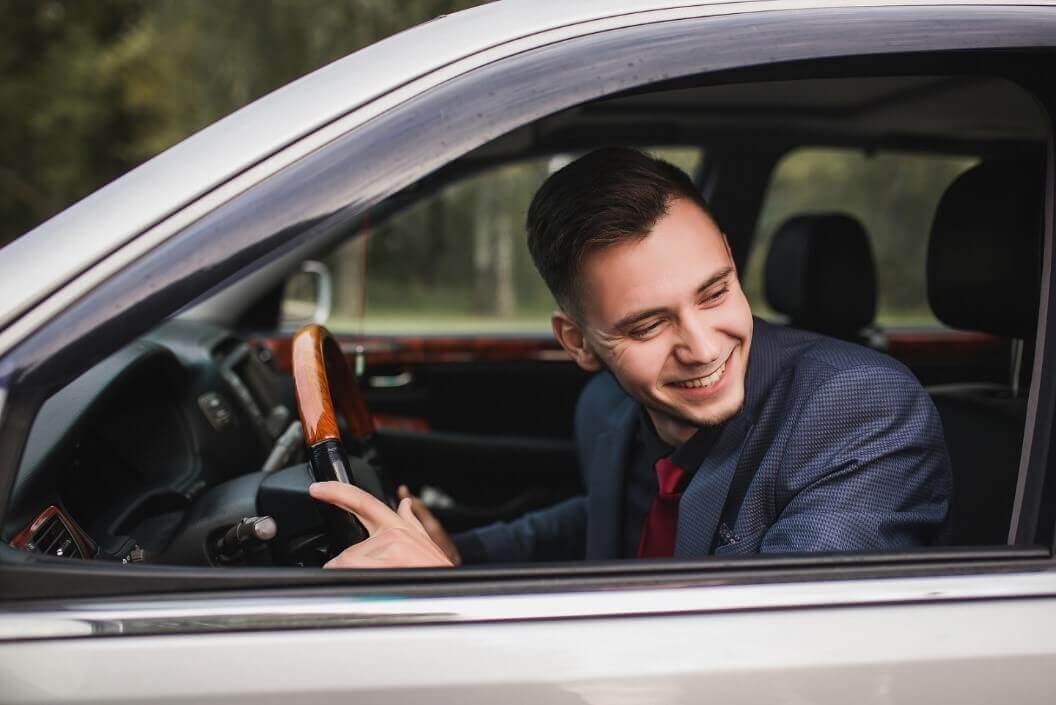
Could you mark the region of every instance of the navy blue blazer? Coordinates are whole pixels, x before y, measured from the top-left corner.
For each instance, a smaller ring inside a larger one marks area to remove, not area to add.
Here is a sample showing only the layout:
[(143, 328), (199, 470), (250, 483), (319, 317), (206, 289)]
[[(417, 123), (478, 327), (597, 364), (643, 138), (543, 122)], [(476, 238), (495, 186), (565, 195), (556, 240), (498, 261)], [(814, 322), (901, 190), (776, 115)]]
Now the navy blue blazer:
[[(713, 447), (689, 483), (680, 502), (675, 557), (688, 558), (715, 553), (889, 551), (931, 544), (943, 538), (952, 490), (952, 477), (940, 419), (933, 403), (911, 372), (894, 359), (869, 349), (756, 319), (749, 357), (743, 410), (724, 424)], [(576, 411), (576, 441), (587, 494), (517, 519), (471, 532), (490, 561), (609, 559), (621, 557), (624, 478), (639, 407), (606, 372), (588, 382)]]

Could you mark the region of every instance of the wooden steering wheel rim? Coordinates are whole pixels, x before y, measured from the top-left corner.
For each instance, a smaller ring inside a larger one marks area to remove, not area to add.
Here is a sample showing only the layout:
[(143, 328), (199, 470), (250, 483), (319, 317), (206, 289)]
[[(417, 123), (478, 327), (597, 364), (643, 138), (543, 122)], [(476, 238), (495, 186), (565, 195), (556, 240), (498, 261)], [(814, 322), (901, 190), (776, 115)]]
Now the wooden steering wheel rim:
[(300, 329), (292, 338), (292, 363), (297, 404), (306, 444), (310, 447), (329, 440), (342, 442), (331, 389), (336, 393), (340, 412), (344, 416), (350, 435), (363, 442), (368, 441), (374, 432), (373, 420), (364, 401), (357, 382), (338, 344), (326, 328), (316, 324), (310, 324)]

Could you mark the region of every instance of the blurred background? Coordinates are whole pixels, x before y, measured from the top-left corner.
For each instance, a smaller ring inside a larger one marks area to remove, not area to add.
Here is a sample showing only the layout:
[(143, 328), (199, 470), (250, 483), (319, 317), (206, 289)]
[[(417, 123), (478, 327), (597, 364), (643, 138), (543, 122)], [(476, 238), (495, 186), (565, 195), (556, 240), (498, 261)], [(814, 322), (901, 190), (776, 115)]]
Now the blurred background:
[[(483, 4), (477, 0), (0, 0), (0, 106), (0, 247), (173, 144), (240, 107), (294, 79), (377, 40), (440, 15)], [(422, 201), (322, 258), (335, 283), (330, 328), (350, 332), (546, 331), (553, 301), (533, 267), (524, 244), (523, 222), (529, 199), (544, 178), (575, 155), (560, 155), (512, 165), (464, 181)], [(880, 280), (879, 325), (935, 325), (924, 295), (924, 243), (939, 196), (954, 177), (974, 163), (970, 159), (906, 154), (866, 154), (856, 150), (802, 149), (787, 154), (773, 174), (756, 232), (757, 249), (741, 278), (757, 313), (769, 315), (762, 289), (762, 262), (771, 233), (792, 213), (837, 209), (858, 216), (872, 235)], [(294, 279), (288, 285), (283, 307), (291, 324), (313, 308), (313, 294)], [(704, 145), (650, 149), (693, 174), (705, 153)]]
[(0, 0), (0, 211), (0, 245), (6, 243), (173, 144), (240, 107), (298, 77), (384, 37), (441, 15), (483, 3), (475, 0)]

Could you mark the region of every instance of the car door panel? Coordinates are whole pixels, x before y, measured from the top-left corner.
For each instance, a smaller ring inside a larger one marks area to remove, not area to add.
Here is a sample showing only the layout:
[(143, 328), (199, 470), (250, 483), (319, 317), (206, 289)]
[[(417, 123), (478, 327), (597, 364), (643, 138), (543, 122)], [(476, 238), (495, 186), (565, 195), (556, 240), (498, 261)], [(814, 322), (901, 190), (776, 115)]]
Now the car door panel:
[[(549, 336), (390, 337), (337, 335), (352, 369), (361, 369), (361, 389), (378, 426), (377, 443), (386, 468), (396, 481), (408, 484), (413, 492), (424, 496), (446, 527), (455, 531), (515, 517), (525, 511), (545, 506), (583, 491), (572, 436), (575, 402), (589, 375), (578, 368)], [(273, 336), (256, 340), (256, 344), (270, 352), (278, 371), (288, 373), (290, 364), (289, 337)], [(293, 394), (287, 378), (287, 395)]]
[[(633, 702), (698, 703), (703, 692), (729, 703), (786, 702), (836, 703), (871, 702), (990, 704), (994, 702), (1049, 703), (1056, 681), (1051, 662), (1056, 650), (1056, 614), (1051, 573), (986, 573), (969, 576), (713, 586), (436, 598), (371, 596), (362, 599), (297, 595), (230, 604), (208, 600), (142, 605), (103, 602), (51, 613), (39, 607), (4, 617), (0, 640), (0, 703), (239, 703), (272, 701), (405, 703), (418, 702), (600, 703)], [(907, 639), (907, 634), (928, 634), (929, 638)]]

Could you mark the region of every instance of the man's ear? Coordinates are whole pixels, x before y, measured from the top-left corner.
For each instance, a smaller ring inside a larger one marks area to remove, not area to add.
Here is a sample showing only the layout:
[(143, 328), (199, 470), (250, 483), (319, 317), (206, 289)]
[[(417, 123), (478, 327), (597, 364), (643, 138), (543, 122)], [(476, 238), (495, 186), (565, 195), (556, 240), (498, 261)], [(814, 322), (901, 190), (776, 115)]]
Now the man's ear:
[(576, 363), (583, 369), (590, 372), (594, 372), (602, 369), (602, 364), (589, 344), (580, 326), (562, 311), (558, 310), (553, 313), (551, 320), (554, 336), (560, 344), (571, 356)]

